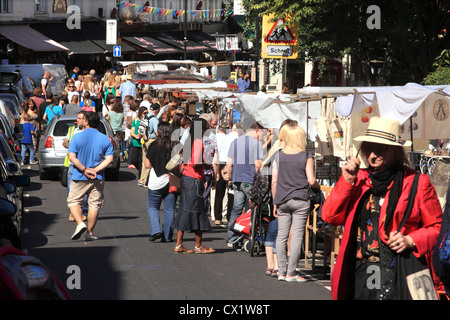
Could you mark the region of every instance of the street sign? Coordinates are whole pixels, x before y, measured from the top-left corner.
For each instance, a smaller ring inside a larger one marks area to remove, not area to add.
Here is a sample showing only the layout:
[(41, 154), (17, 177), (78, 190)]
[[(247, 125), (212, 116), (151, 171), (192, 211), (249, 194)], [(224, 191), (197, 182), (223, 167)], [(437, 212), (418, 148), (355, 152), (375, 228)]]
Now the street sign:
[(109, 45), (117, 45), (117, 20), (113, 19), (108, 19), (106, 22), (106, 44)]
[(296, 59), (298, 55), (298, 23), (290, 27), (285, 24), (285, 18), (274, 22), (273, 15), (263, 16), (261, 50), (261, 58), (286, 59)]
[(113, 49), (113, 57), (121, 57), (121, 46), (114, 46)]

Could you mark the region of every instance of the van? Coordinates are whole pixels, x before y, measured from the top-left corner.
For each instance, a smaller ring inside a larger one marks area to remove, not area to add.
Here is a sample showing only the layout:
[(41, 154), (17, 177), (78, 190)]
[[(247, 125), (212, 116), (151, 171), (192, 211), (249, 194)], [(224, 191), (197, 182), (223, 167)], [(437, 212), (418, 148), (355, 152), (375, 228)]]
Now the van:
[(65, 86), (65, 82), (68, 77), (68, 74), (66, 70), (64, 65), (60, 64), (7, 64), (3, 65), (0, 65), (0, 72), (14, 72), (19, 69), (23, 77), (24, 76), (28, 76), (35, 82), (36, 86), (40, 86), (41, 80), (46, 70), (50, 71), (50, 72), (53, 77), (51, 90), (53, 94), (59, 95), (64, 90)]

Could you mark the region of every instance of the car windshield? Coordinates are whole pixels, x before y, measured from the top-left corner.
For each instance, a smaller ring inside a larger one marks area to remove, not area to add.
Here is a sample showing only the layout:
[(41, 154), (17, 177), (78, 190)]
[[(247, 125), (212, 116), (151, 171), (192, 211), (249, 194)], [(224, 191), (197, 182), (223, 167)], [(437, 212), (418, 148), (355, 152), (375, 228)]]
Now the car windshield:
[[(59, 136), (59, 137), (68, 135), (67, 134), (69, 129), (70, 128), (75, 125), (75, 123), (76, 119), (66, 119), (62, 120), (59, 120), (55, 125), (55, 127), (53, 131), (53, 136)], [(100, 132), (106, 135), (106, 130), (103, 123), (101, 121), (98, 129)]]

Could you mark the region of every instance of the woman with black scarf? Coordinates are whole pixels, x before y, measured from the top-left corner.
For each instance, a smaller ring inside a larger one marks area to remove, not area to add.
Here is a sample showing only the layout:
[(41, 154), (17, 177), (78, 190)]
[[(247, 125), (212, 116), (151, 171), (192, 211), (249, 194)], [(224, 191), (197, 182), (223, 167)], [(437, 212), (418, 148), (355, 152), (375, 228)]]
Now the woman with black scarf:
[(373, 117), (370, 121), (366, 134), (354, 139), (359, 148), (360, 157), (351, 157), (346, 164), (342, 166), (342, 175), (325, 202), (322, 209), (322, 220), (334, 225), (343, 225), (344, 229), (339, 252), (332, 276), (332, 299), (398, 299), (398, 293), (384, 289), (384, 281), (396, 279), (394, 266), (396, 254), (411, 250), (417, 258), (430, 254), (434, 249), (441, 225), (442, 211), (434, 188), (427, 175), (421, 175), (418, 181), (417, 192), (411, 214), (398, 233), (397, 231), (406, 209), (416, 171), (407, 167), (407, 160), (404, 148), (407, 144), (400, 141), (400, 123), (395, 120)]

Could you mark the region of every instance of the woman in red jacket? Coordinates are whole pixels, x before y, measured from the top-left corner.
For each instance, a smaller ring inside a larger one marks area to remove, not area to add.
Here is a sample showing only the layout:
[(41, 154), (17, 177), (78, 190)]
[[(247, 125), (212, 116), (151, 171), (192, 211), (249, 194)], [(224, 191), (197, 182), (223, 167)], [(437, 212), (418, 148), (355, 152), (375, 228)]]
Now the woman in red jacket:
[[(354, 139), (360, 146), (360, 158), (352, 157), (342, 168), (342, 175), (325, 202), (322, 209), (322, 220), (334, 225), (343, 225), (344, 229), (338, 256), (331, 280), (333, 299), (382, 299), (385, 293), (379, 286), (370, 286), (375, 270), (380, 270), (380, 248), (386, 252), (401, 252), (411, 249), (416, 257), (421, 257), (432, 252), (441, 228), (442, 211), (434, 188), (426, 174), (419, 177), (417, 194), (411, 214), (400, 231), (396, 231), (401, 221), (408, 201), (413, 179), (416, 172), (406, 166), (407, 160), (404, 147), (408, 145), (400, 143), (400, 123), (395, 120), (372, 117), (365, 135)], [(384, 264), (391, 263), (381, 255)], [(394, 295), (389, 299), (396, 299)]]

